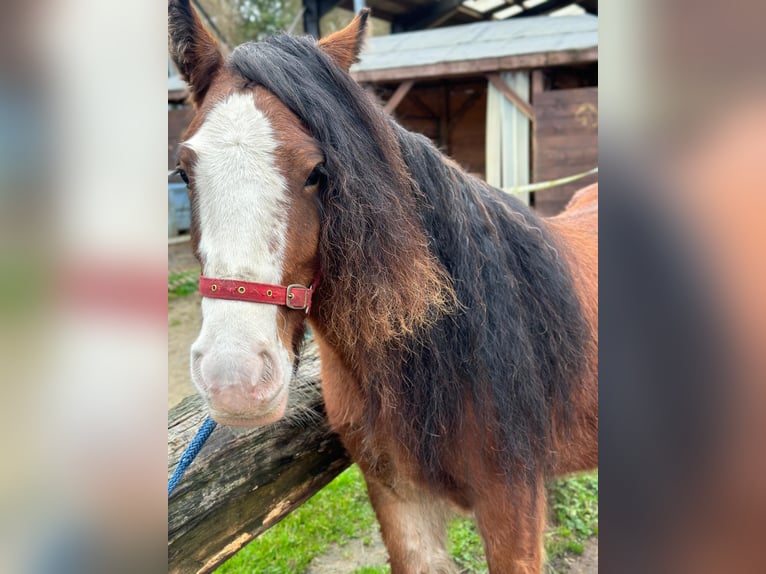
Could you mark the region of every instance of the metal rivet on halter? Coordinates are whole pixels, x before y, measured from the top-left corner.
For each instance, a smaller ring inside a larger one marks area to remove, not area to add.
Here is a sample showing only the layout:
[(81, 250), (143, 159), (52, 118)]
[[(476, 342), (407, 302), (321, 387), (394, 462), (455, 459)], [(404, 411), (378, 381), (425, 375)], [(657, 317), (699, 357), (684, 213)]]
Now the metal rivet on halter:
[(239, 286), (237, 290), (239, 294), (244, 294), (246, 290), (244, 286)]
[(289, 299), (293, 299), (294, 297), (294, 293), (289, 293), (288, 297)]
[(210, 288), (213, 292), (217, 291), (217, 286), (216, 284), (212, 284)]
[(267, 296), (271, 297), (273, 294), (272, 290), (267, 290)]

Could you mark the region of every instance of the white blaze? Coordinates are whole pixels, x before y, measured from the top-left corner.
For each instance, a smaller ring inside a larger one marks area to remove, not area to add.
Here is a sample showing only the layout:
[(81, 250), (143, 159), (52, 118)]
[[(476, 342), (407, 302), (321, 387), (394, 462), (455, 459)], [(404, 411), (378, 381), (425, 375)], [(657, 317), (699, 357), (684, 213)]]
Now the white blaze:
[[(275, 165), (276, 140), (269, 120), (255, 105), (252, 93), (235, 93), (216, 105), (208, 114), (199, 130), (184, 144), (196, 152), (194, 183), (198, 230), (200, 235), (199, 252), (205, 276), (277, 284), (281, 282), (286, 243), (287, 225), (286, 183)], [(232, 369), (243, 369), (238, 358), (259, 349), (267, 348), (280, 363), (282, 383), (288, 383), (291, 370), (289, 355), (279, 342), (277, 331), (277, 307), (272, 305), (202, 298), (203, 327), (192, 350), (202, 354), (220, 357), (223, 362), (231, 362)], [(199, 384), (200, 372), (193, 373), (194, 382)], [(222, 384), (235, 384), (233, 380)]]

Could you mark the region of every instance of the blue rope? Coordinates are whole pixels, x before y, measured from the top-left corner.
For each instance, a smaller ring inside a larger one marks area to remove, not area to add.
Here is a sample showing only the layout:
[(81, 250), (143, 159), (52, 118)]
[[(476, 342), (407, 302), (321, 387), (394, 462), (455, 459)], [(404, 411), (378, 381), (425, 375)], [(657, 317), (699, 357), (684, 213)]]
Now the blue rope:
[(181, 457), (175, 470), (168, 482), (168, 498), (188, 468), (200, 451), (202, 447), (215, 428), (217, 423), (212, 418), (208, 417), (198, 431), (196, 435), (187, 448)]

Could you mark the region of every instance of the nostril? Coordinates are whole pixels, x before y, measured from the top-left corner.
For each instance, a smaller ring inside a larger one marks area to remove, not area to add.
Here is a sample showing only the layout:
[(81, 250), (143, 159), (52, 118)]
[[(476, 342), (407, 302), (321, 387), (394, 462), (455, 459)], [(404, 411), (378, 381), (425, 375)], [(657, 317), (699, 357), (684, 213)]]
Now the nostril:
[(205, 382), (202, 371), (203, 353), (192, 348), (190, 354), (191, 380), (199, 389), (204, 390), (208, 389), (210, 387)]
[(262, 367), (260, 377), (259, 376), (260, 381), (269, 381), (273, 380), (274, 370), (274, 362), (273, 358), (270, 353), (266, 351), (262, 351), (259, 353), (259, 357), (261, 360)]

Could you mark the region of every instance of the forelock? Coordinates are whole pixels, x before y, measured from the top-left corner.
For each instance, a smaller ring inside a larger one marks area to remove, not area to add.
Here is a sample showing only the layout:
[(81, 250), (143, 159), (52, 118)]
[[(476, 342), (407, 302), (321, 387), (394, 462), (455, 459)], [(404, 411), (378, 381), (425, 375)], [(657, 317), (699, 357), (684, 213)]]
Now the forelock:
[(309, 38), (284, 35), (275, 36), (264, 42), (251, 42), (240, 45), (231, 55), (228, 65), (249, 83), (263, 86), (271, 92), (295, 114), (318, 143), (325, 154), (329, 170), (339, 177), (372, 181), (394, 178), (397, 186), (407, 186), (406, 168), (401, 159), (389, 118), (380, 108), (375, 100)]

